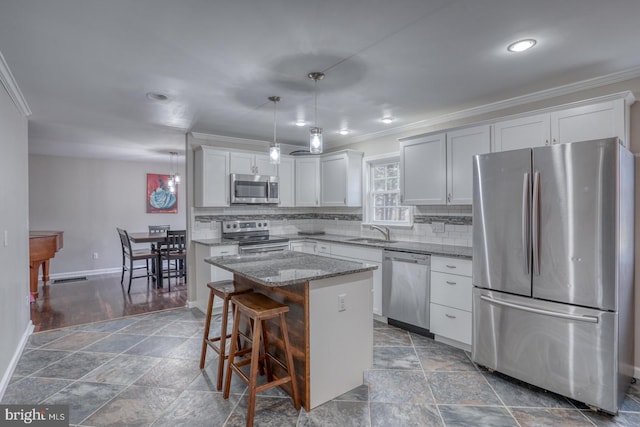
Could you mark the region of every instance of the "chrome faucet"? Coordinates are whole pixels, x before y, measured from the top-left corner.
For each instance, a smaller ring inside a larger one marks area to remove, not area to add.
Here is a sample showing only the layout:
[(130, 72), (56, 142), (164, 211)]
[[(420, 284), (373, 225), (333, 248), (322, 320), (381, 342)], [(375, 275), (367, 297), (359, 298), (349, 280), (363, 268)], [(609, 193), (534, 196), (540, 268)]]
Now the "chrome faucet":
[(375, 230), (374, 229), (379, 231), (383, 234), (386, 241), (390, 241), (390, 231), (388, 227), (384, 226), (370, 225), (370, 229), (373, 230)]

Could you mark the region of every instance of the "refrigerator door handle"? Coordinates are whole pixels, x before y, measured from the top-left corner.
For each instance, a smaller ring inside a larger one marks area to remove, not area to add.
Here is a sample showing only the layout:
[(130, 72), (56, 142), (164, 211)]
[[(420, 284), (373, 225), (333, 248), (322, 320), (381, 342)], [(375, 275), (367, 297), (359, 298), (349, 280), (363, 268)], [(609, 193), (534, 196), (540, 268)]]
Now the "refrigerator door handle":
[(528, 312), (549, 316), (570, 320), (582, 321), (592, 323), (598, 323), (599, 321), (598, 317), (591, 316), (575, 315), (531, 307), (517, 304), (495, 299), (485, 295), (481, 295), (480, 298), (484, 301), (489, 303), (508, 307)]
[(530, 250), (530, 242), (529, 238), (530, 234), (529, 230), (530, 228), (530, 205), (531, 192), (530, 173), (526, 172), (523, 177), (522, 214), (521, 234), (525, 276), (530, 274), (529, 258)]
[(540, 177), (540, 172), (536, 171), (533, 176), (533, 182), (532, 211), (531, 215), (532, 219), (532, 235), (533, 257), (533, 273), (536, 275), (540, 275), (539, 250), (540, 243), (539, 240), (539, 222), (540, 218), (539, 207)]

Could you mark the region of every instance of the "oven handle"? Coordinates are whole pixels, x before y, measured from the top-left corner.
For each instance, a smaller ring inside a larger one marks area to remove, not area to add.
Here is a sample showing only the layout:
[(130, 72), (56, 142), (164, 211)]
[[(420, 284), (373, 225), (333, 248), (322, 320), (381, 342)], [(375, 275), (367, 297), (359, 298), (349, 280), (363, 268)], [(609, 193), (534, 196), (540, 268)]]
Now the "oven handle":
[(271, 252), (284, 251), (288, 249), (288, 245), (278, 244), (272, 245), (262, 245), (249, 247), (245, 246), (239, 248), (239, 252), (244, 254), (253, 253), (262, 253)]

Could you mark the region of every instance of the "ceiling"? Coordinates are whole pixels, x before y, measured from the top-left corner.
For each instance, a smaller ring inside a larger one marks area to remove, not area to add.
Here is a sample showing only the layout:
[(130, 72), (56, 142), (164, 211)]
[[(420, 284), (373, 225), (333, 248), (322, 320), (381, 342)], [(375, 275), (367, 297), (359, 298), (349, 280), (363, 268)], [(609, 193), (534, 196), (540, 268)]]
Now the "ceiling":
[[(317, 124), (324, 128), (325, 146), (329, 148), (396, 131), (426, 119), (555, 87), (640, 67), (640, 0), (394, 0), (217, 0), (3, 0), (0, 6), (0, 49), (33, 114), (29, 118), (29, 153), (85, 157), (149, 159), (184, 149), (184, 135), (187, 131), (269, 142), (273, 137), (274, 105), (266, 99), (273, 94), (282, 97), (276, 109), (278, 142), (307, 147), (309, 126), (314, 125), (314, 82), (307, 77), (308, 72), (323, 71), (327, 76), (317, 84)], [(506, 45), (521, 38), (535, 38), (539, 42), (531, 50), (517, 54), (507, 52)], [(164, 103), (147, 99), (147, 93), (162, 93), (169, 97)], [(293, 125), (299, 118), (308, 121), (304, 128)], [(395, 118), (391, 124), (381, 123), (383, 115)], [(352, 132), (345, 137), (336, 132), (344, 127)]]

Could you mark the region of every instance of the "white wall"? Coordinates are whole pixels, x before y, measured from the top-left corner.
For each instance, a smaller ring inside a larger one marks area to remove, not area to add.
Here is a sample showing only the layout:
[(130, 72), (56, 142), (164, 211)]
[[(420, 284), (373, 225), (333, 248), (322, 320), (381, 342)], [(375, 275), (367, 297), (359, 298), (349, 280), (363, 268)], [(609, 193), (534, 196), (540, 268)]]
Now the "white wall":
[(28, 152), (27, 119), (19, 112), (2, 84), (0, 84), (0, 146), (2, 154), (0, 158), (0, 169), (5, 180), (0, 187), (0, 243), (7, 232), (8, 245), (0, 244), (0, 323), (0, 399), (4, 391), (25, 339), (31, 331), (31, 325), (28, 299), (29, 295), (28, 208)]
[[(30, 155), (29, 160), (29, 210), (30, 230), (64, 230), (64, 246), (51, 262), (50, 271), (52, 277), (84, 275), (121, 267), (121, 249), (116, 227), (120, 227), (130, 231), (146, 231), (149, 224), (168, 224), (174, 229), (186, 229), (186, 216), (184, 184), (178, 187), (178, 214), (146, 214), (146, 173), (167, 173), (167, 163), (133, 162), (98, 159), (85, 159), (50, 156)], [(91, 257), (95, 251), (99, 257), (96, 261)], [(181, 168), (181, 176), (185, 175)]]

